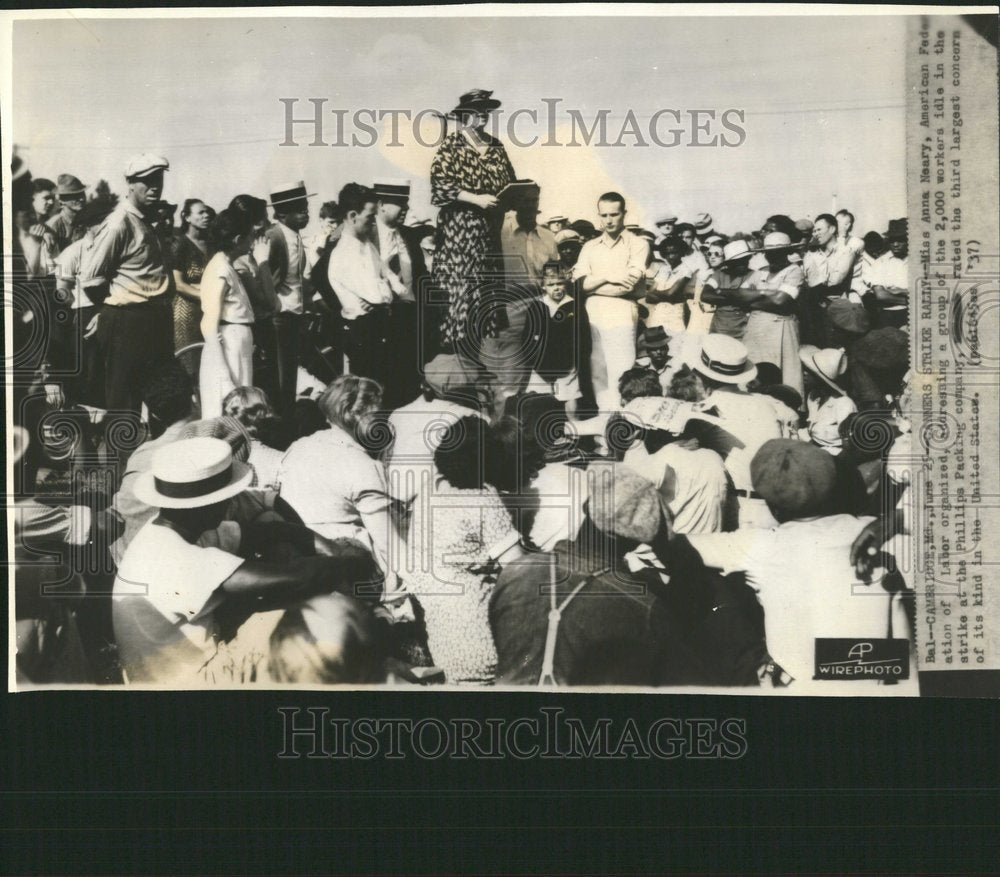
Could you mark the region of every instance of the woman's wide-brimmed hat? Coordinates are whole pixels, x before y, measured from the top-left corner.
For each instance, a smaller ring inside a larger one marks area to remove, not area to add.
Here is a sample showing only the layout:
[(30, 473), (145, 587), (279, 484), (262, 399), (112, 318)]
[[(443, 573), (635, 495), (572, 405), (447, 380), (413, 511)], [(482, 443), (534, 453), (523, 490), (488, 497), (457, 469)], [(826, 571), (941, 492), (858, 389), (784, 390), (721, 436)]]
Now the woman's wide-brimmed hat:
[(250, 485), (254, 470), (247, 464), (235, 461), (229, 443), (219, 438), (200, 437), (179, 440), (157, 450), (153, 455), (151, 471), (141, 474), (135, 485), (135, 496), (153, 508), (190, 509), (208, 506), (233, 498), (244, 491)]
[(482, 89), (474, 89), (462, 95), (457, 106), (451, 111), (450, 115), (455, 116), (463, 113), (478, 112), (486, 112), (496, 109), (501, 106), (501, 102), (491, 96), (494, 92)]
[(728, 384), (745, 384), (757, 376), (757, 368), (749, 359), (748, 350), (742, 342), (729, 336), (718, 334), (709, 334), (704, 337), (700, 354), (691, 364), (694, 370), (718, 382)]

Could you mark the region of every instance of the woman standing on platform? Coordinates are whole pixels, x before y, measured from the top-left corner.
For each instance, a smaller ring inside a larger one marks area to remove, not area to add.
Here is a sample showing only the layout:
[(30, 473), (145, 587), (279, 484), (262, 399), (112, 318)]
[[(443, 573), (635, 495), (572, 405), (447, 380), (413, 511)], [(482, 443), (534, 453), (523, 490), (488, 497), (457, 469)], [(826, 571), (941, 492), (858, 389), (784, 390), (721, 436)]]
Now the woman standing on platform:
[(464, 352), (472, 359), (478, 356), (478, 341), (486, 337), (495, 337), (498, 329), (496, 314), (484, 299), (484, 283), (489, 272), (491, 255), (500, 252), (499, 233), (502, 217), (496, 197), (516, 176), (504, 146), (485, 131), (491, 112), (500, 106), (490, 91), (474, 90), (462, 96), (458, 105), (450, 115), (459, 121), (459, 129), (446, 137), (435, 156), (431, 170), (432, 203), (441, 208), (438, 218), (436, 249), (432, 274), (434, 284), (448, 294), (448, 310), (442, 324), (441, 345), (445, 351)]

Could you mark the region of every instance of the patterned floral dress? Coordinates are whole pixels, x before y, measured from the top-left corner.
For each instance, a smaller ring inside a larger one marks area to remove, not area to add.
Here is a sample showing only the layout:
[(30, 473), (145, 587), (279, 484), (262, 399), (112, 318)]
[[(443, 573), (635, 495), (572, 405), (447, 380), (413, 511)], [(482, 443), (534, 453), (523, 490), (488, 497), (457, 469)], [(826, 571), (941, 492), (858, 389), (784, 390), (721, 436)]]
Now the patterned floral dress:
[(448, 294), (448, 312), (442, 325), (441, 344), (454, 346), (468, 337), (494, 337), (498, 333), (495, 312), (484, 299), (485, 280), (488, 275), (491, 255), (500, 252), (499, 237), (501, 215), (490, 216), (478, 207), (457, 200), (460, 191), (497, 196), (516, 177), (504, 146), (485, 132), (480, 135), (489, 145), (484, 154), (480, 153), (461, 132), (454, 132), (445, 139), (434, 158), (431, 170), (432, 203), (440, 208), (432, 275), (435, 285)]
[(420, 566), (405, 575), (406, 590), (417, 598), (423, 610), (429, 649), (434, 663), (445, 671), (446, 683), (462, 685), (490, 685), (495, 677), (497, 657), (490, 627), (488, 609), (500, 566), (491, 560), (491, 553), (501, 554), (521, 539), (496, 489), (488, 486), (480, 490), (457, 489), (439, 477), (433, 491), (417, 499), (410, 531), (410, 553), (421, 560)]
[[(171, 267), (180, 272), (185, 282), (194, 287), (199, 287), (204, 269), (212, 254), (210, 250), (204, 252), (181, 231), (171, 241)], [(203, 340), (200, 328), (202, 314), (201, 305), (176, 291), (173, 302), (174, 332), (174, 352), (185, 347)]]

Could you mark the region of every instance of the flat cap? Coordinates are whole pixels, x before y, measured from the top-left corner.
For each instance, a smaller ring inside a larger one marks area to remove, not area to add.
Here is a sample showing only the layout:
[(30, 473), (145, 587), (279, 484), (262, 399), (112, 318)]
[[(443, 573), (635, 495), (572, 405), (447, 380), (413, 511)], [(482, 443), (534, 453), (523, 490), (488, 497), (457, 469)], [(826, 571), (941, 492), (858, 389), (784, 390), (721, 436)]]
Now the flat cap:
[(136, 177), (142, 177), (159, 170), (169, 170), (169, 163), (167, 159), (150, 153), (142, 153), (131, 158), (126, 165), (125, 170), (125, 177), (128, 179)]
[(836, 465), (831, 454), (810, 443), (792, 439), (773, 439), (764, 443), (754, 456), (750, 466), (753, 489), (764, 498), (772, 512), (780, 512), (782, 517), (795, 519), (820, 515), (828, 511), (828, 505), (836, 483)]

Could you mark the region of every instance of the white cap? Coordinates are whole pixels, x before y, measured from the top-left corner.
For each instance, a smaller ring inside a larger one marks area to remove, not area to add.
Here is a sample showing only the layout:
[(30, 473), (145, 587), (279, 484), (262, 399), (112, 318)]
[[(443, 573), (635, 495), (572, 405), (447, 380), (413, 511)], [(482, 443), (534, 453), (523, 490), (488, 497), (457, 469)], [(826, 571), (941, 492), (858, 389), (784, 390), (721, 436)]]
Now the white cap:
[(161, 156), (148, 153), (142, 153), (131, 158), (126, 165), (125, 170), (125, 175), (126, 179), (145, 176), (158, 170), (169, 170), (169, 161)]

